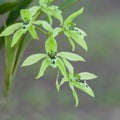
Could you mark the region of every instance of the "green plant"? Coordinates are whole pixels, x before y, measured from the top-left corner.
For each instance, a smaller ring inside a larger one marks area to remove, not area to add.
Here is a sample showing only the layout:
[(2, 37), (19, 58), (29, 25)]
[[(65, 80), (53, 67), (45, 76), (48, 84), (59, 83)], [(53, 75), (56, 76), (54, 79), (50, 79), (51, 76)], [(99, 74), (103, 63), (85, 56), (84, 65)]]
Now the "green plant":
[[(21, 19), (9, 26), (5, 25), (5, 31), (4, 29), (0, 35), (0, 36), (5, 38), (6, 60), (6, 69), (5, 73), (6, 78), (5, 87), (5, 95), (7, 96), (8, 94), (14, 79), (15, 74), (19, 64), (20, 59), (24, 51), (31, 39), (35, 39), (39, 40), (39, 38), (37, 34), (37, 32), (41, 32), (43, 34), (48, 38), (45, 42), (45, 53), (41, 53), (35, 54), (30, 56), (23, 62), (22, 67), (31, 65), (43, 59), (40, 69), (36, 78), (37, 79), (41, 78), (44, 74), (46, 69), (50, 66), (54, 68), (58, 68), (58, 73), (56, 81), (56, 87), (59, 92), (59, 90), (61, 85), (62, 85), (66, 82), (68, 83), (70, 88), (72, 92), (75, 99), (76, 105), (77, 108), (79, 102), (77, 94), (75, 90), (75, 88), (77, 88), (83, 91), (93, 97), (94, 97), (94, 94), (92, 90), (88, 85), (85, 80), (90, 80), (96, 78), (97, 76), (91, 73), (85, 72), (76, 74), (72, 65), (69, 61), (85, 61), (83, 57), (72, 52), (63, 52), (65, 51), (58, 52), (57, 47), (57, 42), (56, 37), (60, 34), (61, 34), (65, 35), (68, 39), (68, 41), (72, 47), (72, 51), (76, 50), (75, 49), (75, 43), (82, 47), (86, 52), (88, 50), (87, 45), (84, 39), (86, 35), (86, 33), (82, 30), (78, 28), (74, 22), (74, 19), (78, 16), (83, 12), (84, 8), (82, 8), (74, 13), (72, 14), (64, 20), (63, 21), (62, 12), (59, 8), (59, 7), (52, 4), (53, 0), (39, 0), (39, 5), (34, 6), (28, 9), (21, 9), (20, 12)], [(61, 25), (55, 28), (52, 27), (53, 21), (53, 17), (59, 20), (60, 24)], [(44, 19), (45, 20), (41, 20), (40, 17), (42, 14), (46, 14), (48, 20)], [(60, 72), (63, 77), (61, 81), (57, 80), (59, 79), (59, 74)]]

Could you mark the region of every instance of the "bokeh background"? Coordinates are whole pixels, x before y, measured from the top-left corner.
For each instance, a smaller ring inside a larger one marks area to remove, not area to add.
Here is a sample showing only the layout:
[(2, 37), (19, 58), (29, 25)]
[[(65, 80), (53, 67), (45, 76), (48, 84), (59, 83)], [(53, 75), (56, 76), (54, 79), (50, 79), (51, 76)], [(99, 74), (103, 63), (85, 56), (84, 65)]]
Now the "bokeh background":
[[(95, 73), (98, 77), (96, 80), (89, 81), (89, 85), (93, 88), (96, 97), (94, 99), (80, 91), (77, 91), (79, 95), (80, 103), (77, 108), (73, 107), (75, 106), (74, 99), (69, 88), (68, 88), (67, 84), (62, 87), (59, 93), (57, 93), (55, 86), (56, 70), (49, 68), (46, 72), (44, 77), (37, 81), (34, 79), (39, 69), (40, 63), (34, 65), (29, 67), (23, 68), (19, 67), (14, 83), (14, 85), (11, 91), (11, 95), (7, 104), (8, 105), (3, 106), (4, 100), (3, 102), (2, 98), (4, 75), (4, 47), (0, 52), (0, 120), (120, 120), (120, 0), (82, 0), (65, 9), (63, 15), (65, 19), (70, 13), (74, 12), (83, 6), (85, 7), (84, 13), (75, 20), (78, 26), (85, 31), (86, 31), (87, 35), (86, 39), (89, 49), (87, 53), (77, 46), (75, 52), (81, 55), (86, 59), (86, 63), (79, 62), (73, 63), (76, 72), (86, 71)], [(44, 52), (44, 43), (46, 38), (42, 35), (40, 35), (40, 42), (32, 41), (29, 45), (24, 54), (20, 64), (23, 62), (26, 57), (30, 55), (35, 53)], [(70, 51), (71, 48), (64, 36), (58, 36), (59, 51), (64, 50)], [(0, 16), (1, 23), (3, 23), (5, 16)], [(55, 4), (59, 4), (65, 1), (63, 0), (58, 0)], [(37, 0), (35, 0), (34, 4), (38, 4)]]

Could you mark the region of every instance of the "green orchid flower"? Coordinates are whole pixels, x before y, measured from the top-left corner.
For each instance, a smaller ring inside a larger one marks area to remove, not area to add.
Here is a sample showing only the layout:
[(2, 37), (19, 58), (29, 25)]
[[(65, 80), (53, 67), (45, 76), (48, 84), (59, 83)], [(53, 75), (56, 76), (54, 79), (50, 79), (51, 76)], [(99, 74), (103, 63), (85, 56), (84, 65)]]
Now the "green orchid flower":
[(50, 24), (52, 24), (53, 20), (52, 21), (52, 17), (54, 17), (59, 20), (61, 25), (63, 24), (63, 21), (62, 12), (59, 8), (59, 6), (51, 5), (50, 5), (53, 0), (40, 0), (39, 2), (41, 10), (46, 14), (49, 20)]
[(79, 73), (77, 74), (71, 73), (71, 70), (67, 78), (63, 77), (61, 81), (60, 80), (60, 84), (58, 81), (58, 77), (57, 75), (56, 83), (56, 87), (59, 92), (60, 87), (65, 83), (68, 82), (70, 88), (75, 99), (75, 106), (77, 107), (79, 103), (78, 95), (77, 94), (75, 90), (75, 88), (79, 89), (91, 96), (94, 97), (95, 96), (93, 91), (87, 83), (86, 80), (89, 80), (97, 78), (97, 76), (91, 73), (85, 72)]
[(28, 32), (29, 32), (33, 39), (39, 39), (35, 29), (35, 27), (33, 23), (34, 22), (35, 22), (33, 19), (33, 15), (36, 13), (31, 13), (30, 11), (32, 10), (30, 9), (31, 10), (27, 9), (22, 9), (20, 12), (21, 17), (22, 21), (23, 22), (17, 23), (16, 23), (7, 27), (0, 35), (0, 37), (8, 36), (14, 33), (12, 41), (11, 46), (12, 47), (17, 44), (17, 43), (23, 35), (24, 35)]
[[(23, 62), (22, 66), (26, 66), (31, 65), (41, 60), (42, 59), (44, 59), (41, 64), (40, 70), (36, 78), (37, 79), (43, 76), (45, 71), (48, 67), (48, 66), (52, 66), (54, 68), (58, 68), (62, 75), (66, 78), (67, 78), (66, 66), (67, 67), (73, 66), (69, 63), (70, 62), (67, 60), (73, 61), (85, 61), (82, 57), (76, 54), (67, 52), (58, 52), (57, 54), (57, 43), (55, 39), (56, 38), (51, 37), (47, 39), (45, 45), (46, 54), (35, 54), (30, 56)], [(72, 73), (72, 68), (71, 71)]]
[(71, 15), (67, 18), (66, 19), (63, 24), (63, 31), (65, 35), (68, 39), (70, 44), (71, 44), (72, 48), (72, 52), (73, 51), (75, 50), (75, 46), (74, 41), (76, 43), (84, 49), (85, 49), (86, 52), (88, 49), (87, 45), (84, 39), (84, 38), (87, 34), (82, 30), (80, 28), (76, 27), (76, 25), (73, 21), (75, 18), (81, 14), (82, 14), (82, 13), (84, 9), (85, 8), (81, 8), (81, 9)]

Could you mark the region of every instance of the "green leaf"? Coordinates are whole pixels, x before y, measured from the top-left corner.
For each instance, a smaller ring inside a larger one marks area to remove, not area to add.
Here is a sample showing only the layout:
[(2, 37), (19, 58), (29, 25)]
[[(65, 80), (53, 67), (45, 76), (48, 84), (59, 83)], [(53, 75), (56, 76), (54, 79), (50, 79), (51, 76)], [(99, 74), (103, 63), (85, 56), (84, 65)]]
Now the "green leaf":
[(94, 74), (87, 72), (81, 72), (83, 73), (79, 73), (81, 81), (82, 80), (89, 80), (97, 78), (98, 77)]
[(63, 23), (62, 11), (60, 11), (58, 6), (51, 5), (53, 6), (48, 7), (48, 13), (46, 14), (51, 14), (49, 15), (53, 16), (60, 21), (61, 26)]
[(32, 19), (32, 13), (27, 9), (22, 9), (20, 12), (21, 17), (22, 19), (25, 23), (29, 23)]
[(67, 74), (66, 69), (63, 62), (60, 58), (57, 58), (57, 64), (58, 68), (63, 76), (66, 78), (67, 78)]
[(33, 17), (40, 9), (40, 6), (34, 6), (30, 8), (29, 9), (29, 10), (31, 13)]
[(39, 39), (35, 29), (35, 28), (36, 27), (31, 24), (28, 29), (28, 30), (30, 33), (33, 39), (37, 39), (38, 40)]
[(37, 62), (46, 57), (46, 54), (35, 54), (30, 56), (23, 62), (22, 67), (25, 66), (31, 65)]
[(75, 31), (71, 31), (73, 30), (69, 31), (69, 34), (74, 41), (80, 46), (87, 51), (88, 49), (87, 45), (85, 41), (80, 34)]
[(67, 25), (70, 24), (75, 18), (81, 14), (82, 14), (82, 13), (84, 9), (84, 7), (82, 7), (82, 8), (71, 15), (65, 20), (63, 26), (65, 27), (69, 26)]
[(45, 48), (47, 53), (50, 52), (56, 52), (57, 50), (57, 44), (56, 40), (52, 37), (48, 38), (48, 39), (45, 44)]
[(74, 88), (74, 85), (70, 82), (69, 84), (70, 88), (72, 91), (73, 97), (74, 95), (75, 103), (75, 107), (77, 107), (79, 103), (79, 99), (77, 94)]
[(67, 60), (74, 61), (85, 61), (82, 57), (76, 54), (68, 52), (58, 52), (60, 53), (56, 54), (62, 58), (69, 59)]
[(59, 87), (60, 89), (58, 80), (59, 76), (59, 72), (58, 70), (56, 81), (56, 88), (59, 93)]
[(37, 20), (37, 21), (32, 22), (33, 24), (38, 25), (42, 25), (42, 27), (46, 30), (50, 32), (53, 32), (53, 29), (49, 23), (45, 21), (41, 20)]
[(43, 60), (41, 64), (40, 70), (36, 78), (37, 79), (43, 76), (45, 71), (51, 63), (51, 61), (47, 58)]
[(20, 0), (19, 4), (13, 9), (11, 11), (9, 15), (8, 16), (6, 23), (9, 24), (14, 22), (20, 15), (20, 10), (25, 8), (34, 0)]
[(8, 36), (12, 34), (19, 28), (22, 26), (22, 23), (15, 23), (15, 24), (8, 26), (0, 35), (0, 37), (4, 36)]
[(1, 4), (0, 5), (0, 14), (5, 14), (3, 13), (7, 12), (15, 7), (20, 3), (18, 2), (6, 2)]
[(62, 33), (62, 28), (57, 27), (57, 28), (54, 29), (53, 33), (53, 37), (56, 37), (61, 31)]
[(13, 47), (19, 40), (24, 33), (23, 33), (22, 29), (20, 29), (16, 31), (13, 37), (12, 44), (11, 42), (11, 47)]
[(73, 66), (72, 66), (70, 62), (63, 58), (63, 61), (65, 65), (69, 71), (69, 72), (73, 74), (74, 72)]
[(93, 90), (86, 84), (88, 83), (85, 83), (73, 82), (74, 86), (79, 89), (91, 96), (94, 97), (95, 97)]
[(75, 45), (73, 41), (67, 32), (64, 32), (64, 33), (68, 39), (70, 44), (72, 47), (72, 51), (76, 50), (75, 49)]

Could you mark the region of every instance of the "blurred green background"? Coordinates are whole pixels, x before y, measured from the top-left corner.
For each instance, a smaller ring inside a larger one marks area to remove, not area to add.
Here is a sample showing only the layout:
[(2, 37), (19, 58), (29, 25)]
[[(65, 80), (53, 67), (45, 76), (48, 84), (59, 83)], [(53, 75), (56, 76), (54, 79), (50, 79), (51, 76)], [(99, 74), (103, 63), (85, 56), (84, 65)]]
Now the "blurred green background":
[[(75, 68), (76, 73), (84, 71), (91, 72), (95, 73), (99, 77), (95, 80), (88, 82), (93, 89), (96, 97), (94, 99), (78, 90), (80, 101), (78, 108), (73, 107), (75, 106), (74, 99), (67, 85), (64, 85), (61, 89), (59, 93), (57, 93), (55, 86), (56, 71), (53, 69), (51, 70), (50, 68), (46, 71), (45, 76), (41, 79), (37, 81), (33, 80), (39, 70), (40, 63), (34, 65), (29, 67), (23, 68), (19, 68), (15, 80), (13, 89), (11, 91), (11, 96), (9, 101), (6, 106), (3, 106), (2, 94), (3, 90), (4, 78), (4, 47), (0, 52), (0, 120), (120, 120), (120, 26), (120, 0), (81, 0), (74, 4), (68, 8), (66, 8), (63, 14), (65, 19), (70, 13), (74, 12), (83, 6), (85, 7), (84, 13), (79, 17), (75, 20), (78, 26), (85, 31), (86, 31), (87, 35), (86, 39), (89, 49), (87, 53), (77, 46), (76, 50), (75, 52), (82, 55), (86, 59), (87, 63), (78, 62), (73, 64)], [(46, 38), (44, 36), (40, 35), (41, 44), (38, 40), (37, 42), (32, 41), (29, 45), (20, 63), (22, 63), (25, 58), (30, 55), (34, 53), (44, 52), (44, 43)], [(67, 41), (65, 37), (59, 35), (58, 40), (59, 46), (59, 50), (66, 50), (70, 52), (71, 48)], [(57, 4), (64, 2), (64, 0), (58, 0)], [(4, 16), (0, 16), (0, 21), (4, 22), (3, 21)], [(35, 0), (34, 4), (38, 4)]]

